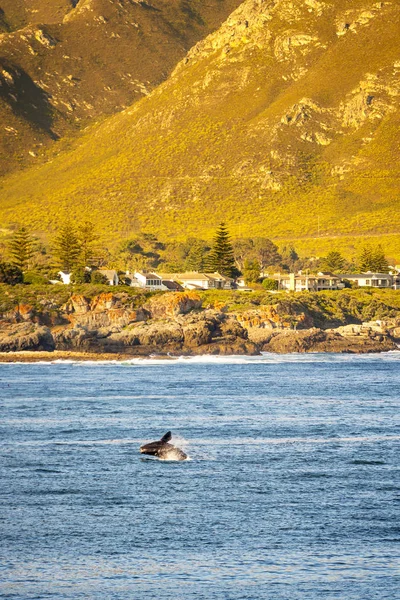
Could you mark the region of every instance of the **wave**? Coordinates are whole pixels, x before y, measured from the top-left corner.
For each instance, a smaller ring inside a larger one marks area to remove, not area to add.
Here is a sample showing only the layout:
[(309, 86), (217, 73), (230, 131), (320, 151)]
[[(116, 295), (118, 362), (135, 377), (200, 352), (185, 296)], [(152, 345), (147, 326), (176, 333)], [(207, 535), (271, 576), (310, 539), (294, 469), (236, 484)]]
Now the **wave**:
[(0, 367), (7, 366), (23, 365), (27, 367), (31, 365), (71, 365), (84, 367), (89, 366), (96, 366), (103, 367), (104, 365), (121, 366), (167, 366), (181, 364), (268, 364), (297, 363), (370, 362), (371, 360), (392, 361), (400, 361), (400, 349), (382, 353), (355, 354), (315, 353), (295, 353), (285, 354), (263, 353), (257, 356), (239, 355), (222, 356), (218, 355), (178, 356), (165, 356), (151, 355), (147, 357), (139, 357), (119, 359), (96, 360), (60, 359), (32, 362), (17, 361), (8, 363), (0, 363)]

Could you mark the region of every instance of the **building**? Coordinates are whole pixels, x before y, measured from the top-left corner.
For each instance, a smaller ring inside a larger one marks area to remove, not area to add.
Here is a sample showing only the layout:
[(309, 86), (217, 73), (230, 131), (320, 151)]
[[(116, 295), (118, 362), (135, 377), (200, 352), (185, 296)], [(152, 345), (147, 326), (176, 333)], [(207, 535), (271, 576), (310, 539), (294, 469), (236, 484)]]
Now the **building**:
[(162, 281), (162, 285), (163, 289), (170, 291), (180, 292), (184, 291), (184, 288), (177, 282), (176, 281), (163, 279)]
[(278, 274), (270, 277), (278, 281), (278, 289), (297, 292), (308, 291), (316, 291), (337, 290), (342, 289), (345, 287), (340, 277), (334, 275), (330, 273), (323, 273), (321, 272), (316, 275), (312, 275), (300, 272), (297, 274), (292, 273), (288, 274)]
[(115, 270), (103, 269), (99, 269), (98, 272), (102, 274), (106, 278), (109, 285), (115, 286), (119, 285), (119, 278), (117, 273)]
[(68, 273), (61, 271), (59, 271), (58, 274), (62, 283), (66, 285), (69, 285), (71, 282), (71, 274), (70, 272)]
[(219, 273), (185, 272), (187, 273), (179, 273), (159, 274), (163, 280), (175, 281), (181, 284), (186, 289), (193, 290), (222, 289), (229, 290), (234, 288), (234, 280)]
[(135, 272), (134, 277), (131, 284), (136, 287), (140, 287), (152, 291), (161, 291), (166, 289), (162, 285), (162, 278), (158, 275), (154, 273), (140, 272)]
[(391, 288), (394, 284), (395, 277), (393, 275), (385, 273), (378, 273), (366, 272), (368, 273), (341, 275), (342, 279), (349, 280), (347, 281), (353, 282), (359, 287), (387, 288)]

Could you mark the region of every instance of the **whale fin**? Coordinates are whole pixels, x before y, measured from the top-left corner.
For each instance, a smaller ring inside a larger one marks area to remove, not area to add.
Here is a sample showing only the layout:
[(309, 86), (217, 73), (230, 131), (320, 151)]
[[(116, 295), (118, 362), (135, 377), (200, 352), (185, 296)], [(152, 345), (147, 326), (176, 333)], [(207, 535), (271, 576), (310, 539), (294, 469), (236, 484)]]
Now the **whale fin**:
[(166, 443), (170, 441), (172, 437), (172, 435), (171, 431), (169, 431), (161, 438), (160, 442)]

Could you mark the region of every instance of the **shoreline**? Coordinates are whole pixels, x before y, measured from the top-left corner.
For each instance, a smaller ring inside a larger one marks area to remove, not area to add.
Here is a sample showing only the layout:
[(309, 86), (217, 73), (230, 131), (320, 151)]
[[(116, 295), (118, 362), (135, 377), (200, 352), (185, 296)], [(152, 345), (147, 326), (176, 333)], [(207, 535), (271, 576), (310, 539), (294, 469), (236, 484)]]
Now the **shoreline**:
[[(66, 351), (30, 351), (8, 352), (0, 352), (0, 364), (8, 364), (37, 363), (41, 362), (52, 363), (65, 361), (70, 362), (124, 362), (132, 360), (158, 360), (172, 361), (182, 358), (197, 358), (201, 356), (217, 358), (249, 357), (254, 357), (254, 354), (213, 354), (209, 353), (199, 354), (178, 354), (174, 355), (158, 354), (153, 354), (135, 355), (127, 353), (99, 353)], [(327, 351), (301, 352), (260, 352), (257, 356), (261, 356), (264, 354), (279, 356), (283, 354), (300, 356), (316, 354), (337, 355), (337, 354), (359, 356), (359, 355), (384, 354), (400, 352), (400, 347), (396, 350), (391, 350), (379, 352), (331, 352)]]

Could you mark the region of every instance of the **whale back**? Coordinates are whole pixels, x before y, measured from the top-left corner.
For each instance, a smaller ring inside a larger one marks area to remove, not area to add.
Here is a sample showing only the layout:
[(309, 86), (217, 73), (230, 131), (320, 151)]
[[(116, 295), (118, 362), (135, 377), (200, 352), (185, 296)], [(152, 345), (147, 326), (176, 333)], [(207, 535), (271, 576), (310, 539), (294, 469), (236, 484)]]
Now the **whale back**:
[(180, 449), (168, 443), (172, 439), (172, 434), (169, 430), (160, 440), (145, 444), (140, 447), (140, 453), (158, 457), (159, 458), (165, 460), (183, 460), (187, 459), (187, 455)]

